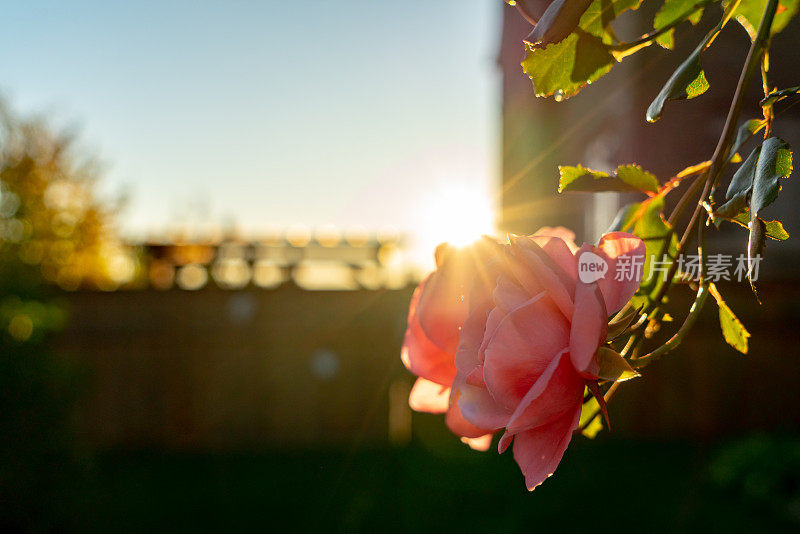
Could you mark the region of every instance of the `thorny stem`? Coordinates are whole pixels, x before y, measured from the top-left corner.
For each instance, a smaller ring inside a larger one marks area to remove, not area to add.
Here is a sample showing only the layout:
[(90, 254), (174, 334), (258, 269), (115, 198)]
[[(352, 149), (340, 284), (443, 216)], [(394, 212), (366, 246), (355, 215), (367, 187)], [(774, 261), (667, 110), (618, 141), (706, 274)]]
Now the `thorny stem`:
[(700, 282), (697, 294), (686, 319), (679, 329), (666, 343), (650, 353), (637, 359), (632, 362), (633, 368), (641, 368), (655, 361), (678, 346), (689, 332), (698, 318), (708, 296), (708, 283), (706, 279), (706, 249), (704, 241), (705, 224), (698, 225), (698, 239), (699, 243), (698, 250), (700, 254)]
[[(752, 43), (738, 81), (724, 127), (707, 171), (699, 176), (684, 194), (669, 219), (669, 223), (675, 223), (682, 210), (688, 205), (688, 201), (703, 184), (703, 189), (692, 216), (681, 238), (677, 248), (678, 255), (687, 246), (691, 236), (692, 229), (697, 228), (700, 245), (699, 250), (701, 258), (700, 283), (695, 299), (686, 318), (678, 330), (665, 344), (645, 355), (631, 360), (632, 366), (639, 369), (655, 361), (678, 346), (693, 327), (698, 318), (708, 296), (708, 284), (705, 278), (705, 249), (703, 241), (706, 213), (703, 205), (729, 159), (735, 128), (740, 116), (745, 93), (755, 71), (762, 64), (761, 60), (768, 47), (771, 27), (778, 4), (778, 0), (768, 0), (761, 18), (756, 38)], [(678, 262), (673, 260), (666, 278), (655, 298), (651, 300), (656, 312), (670, 287), (678, 267)], [(640, 330), (632, 335), (624, 350), (625, 353), (636, 351), (638, 343), (645, 334)], [(604, 396), (607, 403), (618, 388), (619, 382), (614, 382)], [(598, 409), (578, 430), (583, 431), (600, 414)]]
[[(759, 27), (757, 36), (751, 45), (739, 79), (724, 127), (707, 172), (705, 175), (704, 188), (691, 219), (684, 232), (678, 245), (678, 253), (684, 250), (690, 239), (692, 230), (699, 224), (698, 228), (704, 228), (706, 213), (703, 205), (729, 157), (736, 125), (739, 119), (747, 87), (755, 71), (761, 63), (761, 59), (769, 42), (769, 33), (779, 0), (768, 0)], [(707, 290), (702, 282), (690, 313), (676, 334), (663, 346), (637, 360), (637, 367), (641, 367), (676, 347), (693, 325), (707, 297)], [(654, 301), (659, 306), (670, 286), (678, 267), (678, 263), (673, 261), (666, 277), (666, 282), (660, 289)], [(699, 178), (695, 184), (701, 183)], [(701, 274), (703, 267), (701, 260)]]
[(535, 26), (538, 23), (538, 19), (529, 12), (525, 6), (523, 0), (519, 0), (514, 3), (514, 5), (523, 18), (531, 24)]

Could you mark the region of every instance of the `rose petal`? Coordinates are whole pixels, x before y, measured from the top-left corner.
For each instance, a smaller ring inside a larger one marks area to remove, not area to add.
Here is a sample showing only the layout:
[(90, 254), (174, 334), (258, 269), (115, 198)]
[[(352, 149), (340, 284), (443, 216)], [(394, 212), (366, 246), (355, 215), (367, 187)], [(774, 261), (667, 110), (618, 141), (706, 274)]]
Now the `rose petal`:
[(453, 355), (445, 352), (429, 340), (420, 326), (415, 316), (409, 324), (405, 335), (404, 342), (401, 352), (401, 358), (405, 366), (413, 373), (418, 376), (445, 386), (449, 387), (452, 382), (456, 372)]
[(483, 378), (483, 366), (484, 365), (480, 364), (476, 367), (467, 375), (465, 380), (466, 384), (471, 385), (477, 387), (485, 387), (485, 382)]
[(459, 392), (458, 403), (462, 416), (468, 421), (478, 427), (490, 430), (496, 430), (505, 427), (509, 419), (511, 412), (496, 402), (489, 392), (485, 387), (478, 387), (463, 383), (457, 378), (455, 384)]
[(573, 430), (577, 427), (582, 406), (578, 404), (574, 410), (544, 426), (516, 434), (514, 438), (513, 455), (525, 478), (527, 488), (531, 492), (556, 470), (571, 439)]
[(419, 303), (417, 316), (419, 323), (427, 338), (443, 351), (452, 354), (456, 351), (459, 340), (459, 329), (466, 318), (468, 310), (466, 297), (467, 287), (467, 282), (474, 273), (467, 272), (463, 262), (446, 261), (444, 266), (430, 275), (424, 283)]
[(414, 411), (438, 414), (447, 412), (449, 406), (450, 388), (424, 379), (425, 378), (418, 378), (413, 386), (409, 396), (409, 405)]
[(536, 238), (541, 236), (556, 237), (562, 240), (573, 253), (578, 250), (579, 247), (574, 243), (575, 236), (574, 232), (562, 226), (554, 227), (550, 227), (544, 226), (535, 232), (532, 237)]
[(477, 438), (473, 438), (461, 437), (461, 441), (466, 444), (471, 448), (475, 450), (483, 452), (490, 448), (493, 435), (491, 434), (487, 434)]
[(495, 400), (508, 409), (513, 410), (543, 372), (554, 357), (569, 345), (569, 323), (549, 297), (543, 292), (533, 298), (502, 319), (486, 349), (484, 365), (484, 379), (488, 389)]
[(563, 239), (558, 237), (539, 235), (535, 235), (530, 237), (573, 281), (577, 279), (577, 261), (575, 253), (579, 248), (573, 244), (571, 248)]
[(531, 297), (521, 286), (510, 279), (507, 275), (501, 274), (498, 278), (492, 295), (494, 304), (500, 311), (504, 315), (509, 313), (523, 304), (528, 301)]
[(490, 260), (498, 251), (497, 244), (488, 239), (483, 239), (469, 247), (462, 249), (443, 247), (437, 248), (437, 270), (429, 276), (422, 290), (419, 302), (417, 315), (422, 328), (431, 342), (447, 353), (455, 354), (458, 346), (460, 329), (468, 314), (470, 292), (476, 283), (488, 285), (497, 277), (488, 266)]
[(458, 402), (460, 395), (460, 391), (456, 389), (451, 390), (450, 405), (445, 417), (445, 421), (449, 429), (458, 436), (470, 438), (477, 438), (483, 436), (488, 433), (492, 433), (490, 429), (481, 428), (469, 422), (463, 415), (460, 410)]
[(572, 366), (569, 356), (565, 350), (554, 359), (521, 401), (506, 426), (506, 432), (512, 434), (545, 425), (568, 412), (581, 405), (584, 389), (584, 381)]
[(621, 309), (635, 293), (641, 283), (646, 252), (645, 246), (642, 240), (630, 234), (622, 232), (614, 232), (603, 235), (595, 252), (599, 255), (604, 256), (609, 265), (608, 275), (597, 282), (599, 286), (604, 299), (607, 312), (611, 314)]
[(598, 348), (604, 341), (606, 336), (608, 315), (606, 311), (604, 300), (597, 282), (587, 283), (578, 280), (575, 295), (575, 309), (572, 321), (570, 336), (570, 356), (575, 369), (586, 378), (596, 378), (599, 370), (595, 355)]
[(546, 290), (563, 314), (568, 318), (572, 316), (575, 280), (531, 238), (523, 237), (514, 237), (511, 243), (512, 257), (518, 261), (512, 261), (510, 267), (517, 278), (530, 295), (534, 295), (541, 288)]

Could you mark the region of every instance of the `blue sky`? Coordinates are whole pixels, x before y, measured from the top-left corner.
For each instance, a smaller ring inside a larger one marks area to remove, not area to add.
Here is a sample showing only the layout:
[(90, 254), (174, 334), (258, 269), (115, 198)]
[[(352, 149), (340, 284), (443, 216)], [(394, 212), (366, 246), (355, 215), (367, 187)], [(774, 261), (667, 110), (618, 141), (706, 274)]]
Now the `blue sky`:
[(498, 0), (414, 0), (392, 3), (361, 0), (273, 2), (4, 2), (0, 22), (0, 91), (13, 107), (24, 112), (44, 112), (57, 125), (77, 126), (82, 147), (105, 164), (104, 192), (129, 191), (131, 201), (122, 216), (123, 230), (132, 237), (153, 233), (185, 220), (235, 221), (243, 231), (256, 234), (267, 226), (285, 227), (294, 224), (380, 227), (391, 224), (406, 232), (420, 232), (417, 210), (432, 189), (452, 183), (487, 194), (495, 187), (499, 115), (499, 74), (495, 65), (503, 4)]

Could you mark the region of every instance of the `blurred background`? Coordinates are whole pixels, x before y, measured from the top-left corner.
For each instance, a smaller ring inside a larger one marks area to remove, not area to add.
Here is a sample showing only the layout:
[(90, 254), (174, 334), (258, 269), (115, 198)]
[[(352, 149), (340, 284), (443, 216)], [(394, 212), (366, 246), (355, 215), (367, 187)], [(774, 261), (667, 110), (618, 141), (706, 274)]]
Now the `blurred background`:
[[(654, 126), (644, 122), (646, 105), (717, 17), (707, 13), (697, 28), (680, 27), (675, 52), (648, 48), (566, 103), (537, 99), (519, 65), (530, 26), (513, 7), (496, 0), (381, 2), (302, 2), (4, 3), (0, 20), (0, 401), (0, 523), (5, 531), (263, 530), (286, 527), (340, 531), (558, 528), (570, 532), (591, 526), (629, 531), (796, 531), (800, 526), (800, 369), (795, 322), (800, 306), (797, 240), (770, 244), (761, 266), (761, 307), (744, 284), (722, 284), (730, 305), (752, 333), (750, 354), (742, 357), (724, 343), (711, 305), (687, 343), (622, 389), (610, 405), (614, 431), (574, 440), (555, 476), (530, 495), (511, 456), (469, 451), (446, 429), (440, 416), (410, 413), (406, 400), (413, 380), (398, 358), (411, 291), (433, 264), (433, 250), (442, 240), (463, 246), (483, 234), (529, 233), (544, 225), (568, 225), (581, 239), (596, 240), (628, 198), (616, 194), (556, 196), (557, 165), (582, 163), (599, 171), (635, 161), (665, 180), (688, 164), (707, 160), (714, 149), (749, 42), (744, 30), (732, 23), (703, 58), (711, 91), (679, 105)], [(796, 21), (775, 38), (771, 61), (777, 87), (796, 85), (800, 62)], [(797, 186), (789, 180), (772, 212), (792, 232), (800, 227)], [(645, 33), (660, 2), (648, 2), (619, 21), (620, 34)], [(800, 147), (800, 107), (780, 109), (774, 133)], [(743, 253), (746, 231), (730, 226), (712, 236), (716, 253)], [(758, 85), (753, 85), (745, 117), (757, 116)], [(673, 313), (680, 317), (692, 295), (676, 293)]]

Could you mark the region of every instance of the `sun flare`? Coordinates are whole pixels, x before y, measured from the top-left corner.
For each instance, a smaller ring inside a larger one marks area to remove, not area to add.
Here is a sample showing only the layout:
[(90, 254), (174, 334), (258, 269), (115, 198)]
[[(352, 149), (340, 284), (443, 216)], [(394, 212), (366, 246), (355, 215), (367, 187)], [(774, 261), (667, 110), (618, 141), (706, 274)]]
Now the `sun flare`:
[(437, 245), (444, 242), (457, 247), (463, 247), (477, 240), (483, 235), (490, 235), (494, 233), (494, 213), (489, 195), (477, 187), (464, 184), (454, 184), (433, 189), (427, 196), (425, 202), (421, 205), (416, 233), (418, 237), (420, 252), (430, 256)]

